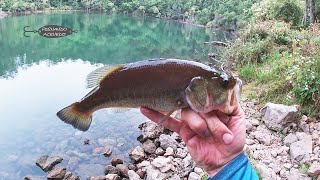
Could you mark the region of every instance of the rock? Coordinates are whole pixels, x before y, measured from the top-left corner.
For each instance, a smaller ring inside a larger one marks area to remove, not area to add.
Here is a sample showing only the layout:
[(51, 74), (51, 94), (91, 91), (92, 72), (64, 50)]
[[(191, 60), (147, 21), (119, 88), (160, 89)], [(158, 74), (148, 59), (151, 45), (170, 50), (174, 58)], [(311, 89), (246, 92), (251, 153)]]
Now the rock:
[(175, 139), (176, 140), (181, 140), (181, 139), (178, 133), (174, 132), (171, 134), (171, 137)]
[(105, 175), (110, 174), (115, 174), (120, 175), (120, 170), (118, 168), (111, 165), (107, 165), (109, 166), (106, 166), (104, 173), (105, 171)]
[(169, 156), (173, 156), (174, 154), (174, 149), (170, 147), (169, 146), (166, 150), (166, 151), (164, 155), (165, 157)]
[(54, 156), (50, 157), (47, 155), (43, 155), (45, 156), (41, 156), (36, 162), (36, 165), (40, 167), (44, 172), (48, 172), (50, 170), (57, 164), (61, 162), (62, 162), (63, 158), (58, 156)]
[(103, 154), (105, 157), (109, 157), (112, 153), (112, 150), (109, 148), (105, 147), (103, 150)]
[(67, 172), (64, 177), (63, 180), (80, 180), (79, 176), (77, 176), (71, 172)]
[(199, 180), (200, 179), (200, 175), (199, 175), (196, 173), (195, 172), (191, 172), (188, 177), (188, 180)]
[(120, 176), (116, 174), (108, 174), (104, 177), (106, 177), (106, 180), (120, 180)]
[(284, 139), (284, 141), (283, 141), (286, 146), (289, 146), (293, 143), (299, 140), (298, 139), (298, 138), (295, 134), (291, 133), (287, 135)]
[(203, 171), (201, 168), (197, 167), (195, 167), (194, 170), (194, 172), (198, 174), (199, 175), (200, 175), (204, 172)]
[(165, 151), (160, 147), (158, 147), (155, 152), (156, 155), (160, 156), (164, 155)]
[(117, 164), (116, 167), (117, 168), (119, 169), (120, 173), (121, 176), (124, 177), (128, 177), (128, 172), (129, 170), (127, 166), (123, 164)]
[(291, 169), (289, 173), (288, 173), (286, 178), (289, 180), (309, 180), (311, 179), (307, 177), (301, 173), (300, 173), (298, 169), (292, 168)]
[(261, 110), (261, 113), (263, 117), (263, 120), (266, 125), (269, 129), (281, 132), (283, 128), (287, 126), (288, 124), (297, 120), (298, 116), (298, 110), (296, 106), (288, 106), (280, 104), (267, 103)]
[(163, 149), (167, 149), (169, 147), (173, 148), (174, 150), (178, 149), (176, 148), (179, 147), (179, 143), (172, 137), (170, 135), (162, 134), (161, 134), (159, 138), (160, 144), (160, 145)]
[(270, 145), (272, 140), (272, 137), (271, 132), (262, 125), (261, 125), (257, 127), (256, 131), (252, 132), (253, 136), (261, 143), (266, 145)]
[(114, 167), (115, 166), (118, 164), (123, 164), (123, 160), (118, 157), (116, 157), (116, 156), (111, 159), (111, 163)]
[(162, 173), (166, 172), (170, 170), (172, 165), (171, 164), (171, 160), (172, 159), (168, 158), (162, 156), (160, 156), (156, 158), (150, 163), (155, 167), (158, 168)]
[(177, 148), (176, 157), (179, 158), (183, 158), (181, 159), (185, 158), (188, 153), (186, 149), (184, 148)]
[(144, 179), (145, 175), (145, 171), (141, 170), (143, 169), (138, 169), (136, 173), (138, 174), (141, 179)]
[(106, 180), (106, 177), (104, 176), (93, 176), (88, 179), (90, 180)]
[(137, 168), (140, 168), (138, 169), (143, 168), (149, 166), (151, 163), (149, 161), (145, 160), (141, 162), (142, 163), (137, 164)]
[(150, 154), (154, 153), (157, 147), (155, 145), (150, 139), (147, 139), (142, 145), (143, 150), (146, 152)]
[(252, 130), (253, 128), (253, 126), (251, 122), (247, 120), (246, 121), (246, 131), (248, 132)]
[(66, 174), (66, 168), (62, 167), (57, 167), (59, 168), (55, 168), (50, 171), (49, 172), (47, 176), (48, 180), (62, 180)]
[(137, 168), (133, 163), (129, 163), (128, 165), (128, 169), (131, 170), (136, 171), (137, 169)]
[(261, 178), (264, 179), (276, 179), (276, 173), (270, 168), (269, 168), (263, 164), (257, 164), (256, 167), (258, 172), (260, 172)]
[(145, 180), (152, 180), (167, 179), (167, 174), (163, 173), (162, 173), (157, 169), (156, 169), (152, 166), (148, 166), (148, 168), (146, 170)]
[(149, 121), (144, 123), (143, 123), (139, 125), (139, 129), (142, 130), (144, 137), (153, 139), (159, 137), (160, 134), (164, 131), (164, 127), (155, 123), (151, 121)]
[(318, 177), (316, 176), (320, 175), (320, 163), (318, 162), (313, 162), (310, 167), (308, 171), (308, 175), (312, 177)]
[[(79, 152), (76, 150), (69, 150), (65, 153), (69, 156), (77, 156), (81, 158), (82, 159), (88, 159), (88, 155), (85, 153)], [(88, 147), (87, 145), (86, 147)]]
[(304, 159), (305, 162), (307, 160), (311, 157), (308, 155), (312, 153), (312, 136), (307, 134), (303, 132), (297, 132), (296, 135), (299, 141), (295, 142), (290, 145), (290, 154), (293, 159), (299, 162)]
[(129, 180), (141, 180), (140, 176), (132, 170), (129, 170), (128, 172)]
[(137, 147), (133, 149), (133, 150), (130, 154), (131, 159), (135, 160), (133, 161), (137, 161), (144, 160), (142, 159), (146, 156), (145, 155), (143, 148), (139, 146), (137, 146)]

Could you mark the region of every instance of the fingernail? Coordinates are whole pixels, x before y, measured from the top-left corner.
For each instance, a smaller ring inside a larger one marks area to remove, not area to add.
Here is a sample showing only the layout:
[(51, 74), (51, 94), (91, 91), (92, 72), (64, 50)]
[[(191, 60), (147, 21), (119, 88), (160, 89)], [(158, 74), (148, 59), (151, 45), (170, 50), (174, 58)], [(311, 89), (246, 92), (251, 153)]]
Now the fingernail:
[(231, 144), (233, 140), (233, 136), (231, 134), (227, 133), (225, 133), (222, 138), (224, 143), (227, 145)]

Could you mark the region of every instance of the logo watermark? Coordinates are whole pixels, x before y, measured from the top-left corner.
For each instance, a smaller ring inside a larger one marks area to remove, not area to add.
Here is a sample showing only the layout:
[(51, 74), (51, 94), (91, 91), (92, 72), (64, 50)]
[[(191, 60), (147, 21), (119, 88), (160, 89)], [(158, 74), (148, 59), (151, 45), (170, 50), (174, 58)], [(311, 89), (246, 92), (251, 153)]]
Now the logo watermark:
[(78, 32), (77, 30), (73, 30), (70, 28), (62, 26), (56, 25), (47, 25), (42, 27), (37, 30), (26, 30), (31, 26), (26, 26), (24, 27), (24, 31), (23, 35), (26, 37), (31, 37), (26, 34), (27, 33), (32, 33), (30, 32), (37, 33), (42, 36), (48, 38), (58, 38), (67, 36)]

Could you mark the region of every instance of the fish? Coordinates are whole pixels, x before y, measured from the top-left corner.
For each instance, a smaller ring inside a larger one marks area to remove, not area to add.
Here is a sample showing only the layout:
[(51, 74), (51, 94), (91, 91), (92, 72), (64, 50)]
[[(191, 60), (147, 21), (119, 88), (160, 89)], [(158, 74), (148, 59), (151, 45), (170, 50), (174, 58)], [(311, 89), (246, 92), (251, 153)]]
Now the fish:
[(92, 121), (92, 114), (99, 109), (108, 108), (133, 108), (146, 107), (161, 112), (167, 113), (162, 121), (165, 121), (174, 111), (190, 107), (193, 110), (200, 113), (206, 113), (214, 110), (218, 110), (226, 114), (230, 114), (239, 100), (242, 82), (239, 78), (236, 78), (222, 71), (198, 62), (178, 59), (150, 59), (126, 64), (110, 65), (99, 68), (87, 75), (87, 88), (94, 88), (90, 92), (79, 101), (72, 104), (56, 113), (59, 119), (79, 130), (84, 131), (88, 130)]

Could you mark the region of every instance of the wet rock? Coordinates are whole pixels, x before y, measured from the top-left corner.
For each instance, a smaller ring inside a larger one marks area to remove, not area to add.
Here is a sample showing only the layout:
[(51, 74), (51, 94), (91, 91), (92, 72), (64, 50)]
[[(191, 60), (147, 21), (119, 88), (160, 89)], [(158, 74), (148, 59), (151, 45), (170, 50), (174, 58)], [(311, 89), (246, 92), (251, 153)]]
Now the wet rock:
[(272, 137), (271, 132), (262, 125), (261, 125), (257, 127), (256, 131), (255, 131), (252, 133), (255, 138), (261, 143), (266, 145), (270, 145), (272, 140)]
[(284, 139), (284, 141), (283, 141), (286, 146), (289, 146), (293, 143), (299, 140), (298, 139), (298, 138), (295, 134), (291, 133), (287, 135)]
[(119, 169), (120, 173), (121, 176), (124, 177), (128, 177), (128, 172), (129, 170), (127, 166), (123, 164), (117, 164), (116, 167), (117, 168)]
[(150, 139), (147, 139), (142, 145), (143, 150), (146, 152), (150, 154), (154, 153), (157, 147), (155, 145)]
[(141, 180), (140, 176), (132, 170), (129, 170), (128, 172), (129, 180)]
[(159, 137), (160, 134), (164, 131), (164, 127), (157, 124), (151, 121), (149, 121), (144, 123), (143, 123), (139, 125), (139, 129), (142, 130), (144, 137), (152, 139)]
[(188, 177), (188, 180), (199, 180), (200, 179), (200, 175), (199, 175), (196, 173), (195, 172), (191, 172)]
[(143, 148), (139, 146), (137, 146), (137, 147), (133, 149), (133, 150), (130, 154), (131, 159), (133, 159), (135, 161), (139, 161), (144, 159), (145, 155)]
[(62, 180), (64, 177), (66, 173), (66, 168), (62, 167), (57, 167), (59, 168), (55, 168), (50, 171), (49, 170), (48, 177), (47, 175), (48, 180)]
[(112, 150), (109, 148), (105, 147), (103, 150), (103, 154), (105, 157), (109, 157), (112, 153)]
[(159, 138), (160, 144), (160, 145), (163, 149), (167, 149), (169, 147), (173, 148), (174, 150), (178, 149), (176, 148), (179, 147), (179, 143), (172, 137), (170, 135), (162, 134), (161, 134)]
[(44, 172), (48, 172), (50, 170), (57, 164), (61, 162), (62, 162), (63, 158), (58, 156), (54, 156), (50, 157), (47, 155), (43, 155), (45, 156), (41, 156), (36, 162), (36, 165), (40, 167)]
[(76, 175), (71, 172), (67, 172), (64, 177), (63, 180), (80, 180), (79, 176)]
[(298, 110), (296, 106), (288, 106), (280, 104), (268, 103), (261, 109), (261, 113), (263, 117), (263, 120), (267, 127), (272, 130), (276, 131), (281, 132), (283, 128), (287, 126), (288, 124), (297, 120), (298, 116)]
[(105, 175), (110, 174), (115, 174), (120, 175), (120, 170), (116, 167), (110, 165), (106, 166), (104, 173), (105, 171)]
[(312, 177), (318, 177), (316, 176), (320, 175), (320, 163), (318, 162), (313, 162), (310, 167), (308, 171), (308, 175)]
[(156, 158), (150, 163), (155, 167), (158, 168), (162, 173), (166, 172), (170, 170), (172, 165), (171, 164), (171, 159), (169, 158), (164, 157), (160, 156)]
[(115, 166), (118, 164), (123, 164), (123, 160), (118, 157), (116, 157), (116, 156), (111, 159), (111, 163), (114, 167)]
[(119, 175), (115, 174), (108, 174), (104, 177), (106, 177), (106, 180), (120, 180), (121, 179)]
[(160, 147), (158, 147), (155, 152), (156, 155), (160, 156), (164, 155), (165, 151)]
[(175, 155), (174, 154), (174, 149), (170, 147), (169, 146), (166, 150), (166, 151), (164, 155), (166, 157)]

